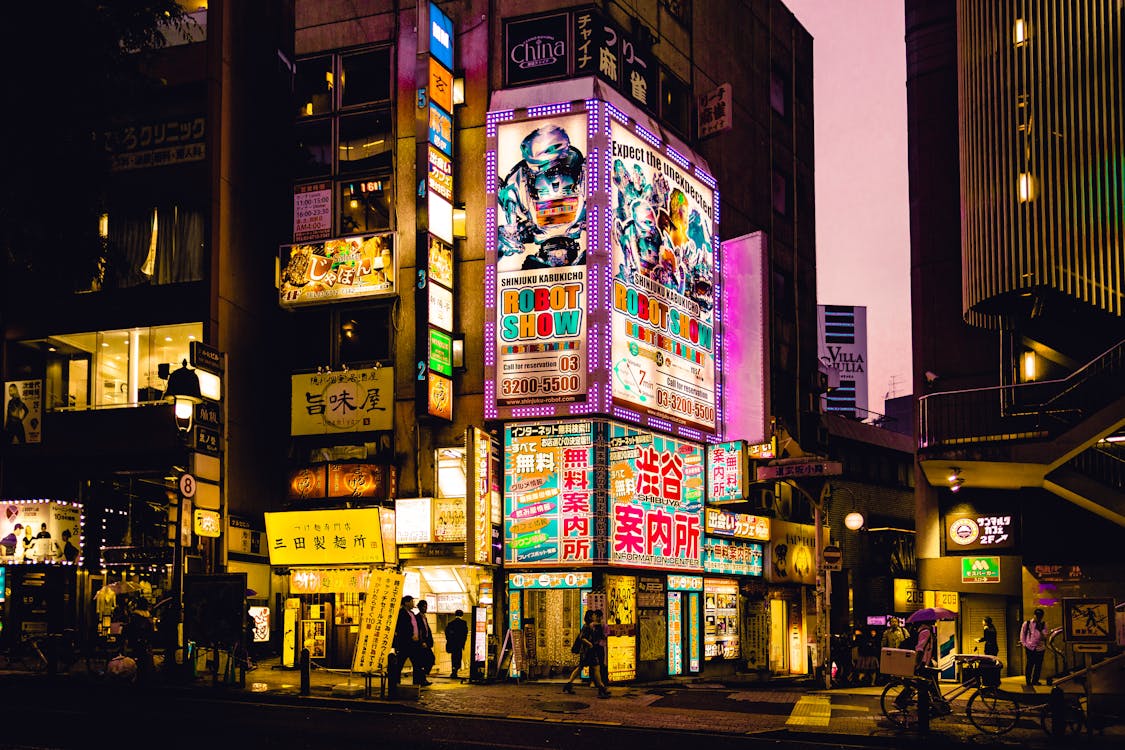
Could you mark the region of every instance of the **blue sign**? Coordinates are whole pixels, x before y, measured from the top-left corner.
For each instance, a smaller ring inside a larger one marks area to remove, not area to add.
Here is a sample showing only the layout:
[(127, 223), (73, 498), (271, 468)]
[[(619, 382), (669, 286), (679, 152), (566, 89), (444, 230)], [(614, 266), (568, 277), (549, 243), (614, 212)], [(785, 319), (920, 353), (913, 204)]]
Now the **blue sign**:
[(429, 105), (429, 142), (447, 156), (452, 158), (452, 148), (453, 126), (452, 118), (432, 102)]
[(0, 565), (0, 602), (4, 602), (6, 598), (5, 594), (6, 590), (6, 567)]
[(429, 5), (430, 28), (429, 41), (430, 54), (440, 62), (449, 70), (453, 71), (453, 24), (450, 18), (443, 13), (432, 1)]

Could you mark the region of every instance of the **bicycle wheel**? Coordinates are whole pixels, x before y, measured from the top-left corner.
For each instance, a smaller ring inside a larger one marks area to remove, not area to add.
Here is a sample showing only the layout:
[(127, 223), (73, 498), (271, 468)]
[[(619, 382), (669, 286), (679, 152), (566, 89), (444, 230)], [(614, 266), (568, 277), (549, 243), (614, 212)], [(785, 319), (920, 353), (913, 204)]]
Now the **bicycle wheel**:
[[(1064, 734), (1069, 735), (1081, 734), (1085, 729), (1085, 716), (1080, 705), (1069, 700), (1066, 707)], [(1040, 714), (1040, 725), (1043, 731), (1049, 736), (1053, 736), (1054, 718), (1049, 705), (1044, 705)]]
[(918, 716), (917, 691), (910, 683), (900, 679), (895, 679), (888, 683), (881, 694), (880, 703), (883, 714), (894, 724), (899, 727), (904, 728), (917, 724)]
[(978, 691), (970, 698), (967, 708), (967, 714), (970, 721), (982, 733), (997, 735), (1010, 731), (1019, 719), (1020, 711), (1019, 703), (996, 690)]

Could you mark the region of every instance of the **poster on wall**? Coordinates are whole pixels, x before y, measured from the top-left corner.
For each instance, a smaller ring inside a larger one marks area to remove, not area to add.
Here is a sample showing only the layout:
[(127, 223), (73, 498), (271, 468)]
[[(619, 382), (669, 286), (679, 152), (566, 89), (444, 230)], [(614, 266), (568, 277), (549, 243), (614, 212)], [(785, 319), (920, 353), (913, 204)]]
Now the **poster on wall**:
[(587, 283), (586, 180), (587, 116), (583, 113), (501, 125), (497, 129), (497, 182), (496, 191), (497, 241), (496, 338), (497, 405), (512, 405), (585, 401), (587, 390)]
[(81, 563), (81, 541), (82, 507), (75, 503), (46, 500), (18, 501), (2, 501), (4, 513), (0, 521), (0, 563), (5, 565), (26, 563), (77, 564)]
[(279, 301), (282, 307), (293, 307), (396, 294), (395, 279), (394, 232), (341, 238), (321, 242), (281, 246), (280, 253)]
[(320, 182), (311, 184), (294, 186), (293, 207), (293, 241), (297, 243), (326, 239), (332, 235), (332, 182)]
[(610, 563), (623, 566), (675, 570), (702, 570), (703, 501), (704, 481), (703, 450), (700, 446), (617, 423), (609, 423)]
[(612, 146), (612, 276), (612, 392), (614, 403), (713, 433), (716, 427), (714, 313), (715, 302), (714, 191), (692, 176), (673, 159), (616, 121), (611, 121)]
[(35, 444), (41, 442), (43, 381), (39, 380), (5, 381), (5, 417), (3, 437), (5, 444)]
[(594, 428), (592, 422), (509, 424), (505, 429), (504, 551), (506, 563), (525, 565), (541, 565), (593, 560), (594, 462)]

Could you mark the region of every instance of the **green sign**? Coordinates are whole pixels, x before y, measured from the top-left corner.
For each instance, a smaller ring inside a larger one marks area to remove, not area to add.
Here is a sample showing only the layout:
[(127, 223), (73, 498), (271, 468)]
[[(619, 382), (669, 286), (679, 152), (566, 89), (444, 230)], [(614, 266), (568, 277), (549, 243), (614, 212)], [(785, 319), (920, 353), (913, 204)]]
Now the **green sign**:
[(429, 366), (430, 371), (435, 372), (448, 377), (452, 377), (452, 338), (447, 334), (431, 327), (429, 331), (429, 344), (428, 348)]
[(1000, 557), (961, 557), (961, 578), (963, 583), (995, 583), (1000, 582)]

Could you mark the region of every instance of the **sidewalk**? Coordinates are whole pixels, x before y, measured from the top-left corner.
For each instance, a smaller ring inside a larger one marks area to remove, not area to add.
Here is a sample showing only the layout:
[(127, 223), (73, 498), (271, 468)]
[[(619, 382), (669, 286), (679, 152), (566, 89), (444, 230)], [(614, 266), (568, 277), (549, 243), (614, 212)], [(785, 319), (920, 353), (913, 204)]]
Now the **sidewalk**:
[[(899, 730), (884, 719), (878, 702), (883, 687), (860, 687), (823, 690), (787, 682), (758, 682), (733, 685), (716, 682), (669, 681), (661, 684), (611, 685), (612, 698), (599, 700), (594, 689), (576, 682), (574, 696), (562, 693), (563, 678), (477, 684), (431, 674), (432, 686), (421, 689), (419, 698), (379, 698), (379, 680), (373, 680), (373, 697), (363, 697), (364, 679), (341, 670), (314, 669), (310, 675), (310, 695), (300, 696), (300, 672), (279, 667), (275, 659), (247, 674), (245, 687), (229, 686), (224, 689), (245, 693), (246, 698), (332, 704), (359, 701), (372, 710), (410, 711), (556, 722), (566, 722), (749, 735), (766, 737), (837, 741), (846, 737), (849, 743), (890, 747), (921, 742), (958, 743), (975, 746), (992, 745), (1122, 747), (1125, 743), (1125, 728), (1115, 727), (1092, 737), (1069, 737), (1055, 745), (1039, 726), (1039, 710), (1029, 709), (1012, 731), (1000, 737), (982, 736), (968, 721), (965, 712), (969, 691), (954, 704), (954, 715), (933, 720), (929, 737)], [(1051, 687), (1025, 688), (1022, 676), (1003, 680), (1002, 689), (1014, 693), (1036, 692), (1036, 701), (1046, 701)], [(194, 683), (199, 687), (211, 687), (210, 679), (202, 677)]]

